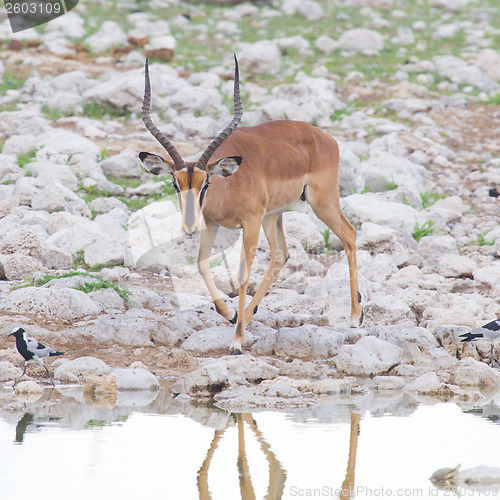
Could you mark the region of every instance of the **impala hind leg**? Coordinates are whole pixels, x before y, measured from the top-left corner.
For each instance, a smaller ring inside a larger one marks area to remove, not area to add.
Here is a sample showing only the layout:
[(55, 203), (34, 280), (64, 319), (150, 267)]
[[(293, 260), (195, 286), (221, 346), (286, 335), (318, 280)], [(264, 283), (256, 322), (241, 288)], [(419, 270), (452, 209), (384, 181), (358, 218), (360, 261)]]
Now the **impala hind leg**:
[(243, 243), (240, 264), (238, 274), (239, 296), (238, 311), (235, 334), (230, 349), (230, 354), (242, 354), (242, 345), (244, 340), (246, 323), (245, 318), (245, 309), (246, 293), (251, 269), (258, 243), (260, 228), (262, 217), (258, 220), (255, 220), (243, 227)]
[(250, 323), (262, 299), (276, 279), (278, 274), (288, 259), (289, 253), (286, 244), (283, 228), (282, 213), (276, 215), (263, 218), (262, 224), (270, 249), (270, 263), (263, 279), (245, 312), (245, 319), (246, 325)]
[(198, 257), (198, 269), (205, 283), (214, 303), (217, 312), (232, 323), (236, 322), (237, 313), (233, 308), (229, 308), (221, 296), (219, 291), (216, 286), (212, 276), (210, 272), (209, 259), (211, 251), (212, 250), (219, 226), (212, 224), (205, 224), (206, 228), (201, 231), (200, 240), (200, 247)]
[(357, 272), (356, 247), (356, 230), (348, 221), (343, 214), (338, 204), (327, 206), (314, 206), (313, 202), (311, 205), (316, 214), (341, 241), (345, 251), (348, 263), (350, 279), (351, 307), (350, 326), (357, 327), (361, 325), (363, 320), (363, 312), (360, 304), (361, 298), (359, 291)]

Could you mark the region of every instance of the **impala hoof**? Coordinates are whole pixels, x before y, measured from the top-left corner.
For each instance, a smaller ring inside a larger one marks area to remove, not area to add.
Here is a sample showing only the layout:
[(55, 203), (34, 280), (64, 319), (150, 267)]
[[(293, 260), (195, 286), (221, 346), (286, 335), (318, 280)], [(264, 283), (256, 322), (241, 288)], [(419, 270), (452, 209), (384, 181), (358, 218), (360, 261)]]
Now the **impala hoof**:
[(242, 347), (240, 342), (233, 342), (230, 347), (229, 349), (230, 355), (241, 355), (242, 353)]
[(350, 327), (353, 328), (357, 328), (362, 325), (364, 317), (364, 313), (362, 309), (361, 312), (361, 314), (359, 318), (353, 317), (351, 317), (350, 323)]

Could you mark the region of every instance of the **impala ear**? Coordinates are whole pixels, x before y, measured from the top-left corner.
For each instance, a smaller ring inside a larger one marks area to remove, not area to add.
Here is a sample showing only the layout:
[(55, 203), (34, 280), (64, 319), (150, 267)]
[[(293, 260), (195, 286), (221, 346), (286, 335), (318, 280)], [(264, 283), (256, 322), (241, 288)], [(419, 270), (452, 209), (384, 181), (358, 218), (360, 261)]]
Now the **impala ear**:
[(170, 161), (166, 160), (158, 155), (145, 152), (142, 152), (138, 155), (146, 170), (146, 171), (155, 175), (159, 175), (161, 173), (172, 174), (174, 170), (174, 166)]
[(239, 156), (233, 156), (224, 158), (207, 166), (207, 171), (209, 172), (209, 176), (226, 177), (233, 175), (238, 169), (243, 159)]

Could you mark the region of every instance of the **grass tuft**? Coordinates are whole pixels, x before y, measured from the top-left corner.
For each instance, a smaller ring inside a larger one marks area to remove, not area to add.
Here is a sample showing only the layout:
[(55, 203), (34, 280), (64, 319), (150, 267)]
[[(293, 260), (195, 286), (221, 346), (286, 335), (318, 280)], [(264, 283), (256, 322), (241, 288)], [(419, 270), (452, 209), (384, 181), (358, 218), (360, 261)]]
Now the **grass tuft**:
[(418, 242), (420, 241), (422, 237), (426, 236), (431, 235), (435, 232), (435, 230), (432, 225), (436, 224), (434, 220), (429, 220), (420, 226), (419, 226), (417, 222), (414, 227), (413, 238)]

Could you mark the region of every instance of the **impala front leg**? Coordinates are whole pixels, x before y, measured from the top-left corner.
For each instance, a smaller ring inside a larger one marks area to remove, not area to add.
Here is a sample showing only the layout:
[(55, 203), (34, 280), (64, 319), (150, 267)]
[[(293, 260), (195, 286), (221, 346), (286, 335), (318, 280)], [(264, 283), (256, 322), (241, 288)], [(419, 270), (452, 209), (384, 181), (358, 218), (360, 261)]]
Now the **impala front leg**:
[(229, 308), (221, 296), (219, 291), (216, 286), (212, 276), (210, 272), (209, 259), (211, 251), (212, 250), (219, 226), (205, 222), (205, 227), (202, 228), (200, 239), (200, 247), (198, 257), (198, 269), (208, 289), (218, 313), (231, 322), (236, 323), (237, 313), (233, 308)]
[(242, 345), (244, 340), (246, 323), (245, 318), (245, 312), (246, 294), (251, 267), (254, 259), (258, 243), (260, 228), (262, 218), (251, 224), (243, 227), (243, 244), (238, 275), (239, 293), (238, 313), (235, 334), (230, 349), (230, 354), (236, 355), (242, 353)]

